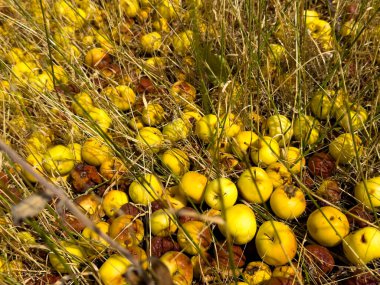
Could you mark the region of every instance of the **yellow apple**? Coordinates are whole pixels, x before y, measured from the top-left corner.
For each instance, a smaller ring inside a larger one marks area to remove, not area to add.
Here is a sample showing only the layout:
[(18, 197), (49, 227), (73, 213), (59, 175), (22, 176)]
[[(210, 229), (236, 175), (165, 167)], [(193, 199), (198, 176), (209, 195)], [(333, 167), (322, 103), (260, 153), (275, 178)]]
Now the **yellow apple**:
[(349, 133), (349, 132), (353, 132), (361, 128), (363, 128), (368, 118), (368, 114), (366, 110), (361, 106), (358, 104), (353, 104), (349, 107), (348, 111), (344, 105), (342, 108), (336, 110), (335, 115), (335, 117), (340, 126), (342, 126), (345, 131)]
[[(93, 243), (94, 248), (98, 250), (102, 250), (109, 246), (109, 243), (99, 236), (99, 234), (95, 232), (88, 227), (85, 227), (82, 232), (82, 236), (87, 239)], [(99, 221), (101, 222), (96, 223), (96, 227), (102, 232), (105, 234), (108, 234), (110, 225), (109, 223), (103, 221)]]
[(169, 251), (160, 257), (160, 259), (165, 265), (168, 269), (172, 278), (174, 285), (191, 285), (193, 280), (193, 267), (190, 258), (184, 254), (180, 252), (174, 251)]
[(329, 152), (334, 159), (335, 159), (338, 164), (347, 164), (351, 162), (356, 156), (360, 157), (363, 150), (362, 141), (358, 136), (350, 133), (344, 133), (339, 136), (330, 143), (329, 148)]
[(173, 174), (177, 176), (180, 176), (189, 171), (190, 165), (190, 160), (186, 153), (181, 150), (177, 148), (173, 148), (166, 151), (162, 154), (161, 161), (164, 166), (169, 169), (169, 171)]
[(174, 35), (172, 41), (173, 47), (176, 54), (184, 56), (185, 55), (189, 52), (193, 43), (193, 33), (190, 29), (185, 31)]
[(260, 166), (265, 167), (277, 161), (280, 155), (280, 148), (278, 142), (273, 138), (266, 136), (263, 137), (258, 139), (254, 142), (252, 143), (251, 148), (251, 153), (250, 153), (252, 161), (257, 165)]
[(268, 58), (270, 62), (274, 63), (278, 63), (277, 64), (285, 60), (286, 58), (286, 48), (278, 44), (269, 44)]
[(128, 126), (134, 130), (137, 131), (143, 128), (144, 126), (141, 116), (135, 116), (131, 118), (128, 122)]
[(123, 205), (129, 202), (127, 194), (125, 192), (118, 190), (110, 190), (103, 196), (102, 205), (103, 209), (105, 213), (108, 217), (113, 217), (118, 212), (122, 205)]
[(67, 145), (67, 146), (71, 151), (73, 154), (75, 163), (83, 162), (82, 161), (82, 156), (81, 154), (82, 150), (82, 146), (80, 144), (76, 143), (71, 143)]
[(234, 205), (237, 199), (238, 195), (238, 191), (236, 185), (228, 178), (221, 177), (216, 179), (215, 179), (208, 183), (204, 194), (204, 198), (207, 205), (214, 209), (219, 210), (228, 208)]
[(271, 208), (277, 217), (287, 220), (298, 218), (300, 216), (305, 212), (306, 208), (306, 203), (305, 196), (301, 189), (292, 185), (288, 185), (284, 186), (281, 186), (275, 189), (270, 198), (270, 204)]
[(127, 258), (118, 254), (114, 254), (109, 257), (102, 265), (99, 269), (99, 275), (104, 285), (128, 285), (127, 281), (124, 276), (124, 275), (132, 264)]
[(231, 138), (237, 135), (241, 130), (243, 128), (242, 123), (238, 117), (231, 113), (228, 113), (223, 115), (222, 114), (219, 125), (220, 133), (223, 133), (227, 138)]
[(105, 88), (102, 92), (120, 111), (125, 111), (130, 110), (134, 103), (135, 103), (136, 97), (135, 93), (134, 92), (130, 87), (123, 85), (119, 85), (115, 87), (109, 87)]
[(265, 281), (270, 279), (272, 275), (272, 271), (268, 265), (262, 262), (258, 261), (253, 261), (249, 263), (248, 263), (243, 272), (242, 275), (245, 281), (246, 281), (251, 285), (256, 285), (260, 284)]
[(86, 111), (87, 113), (94, 107), (93, 105), (93, 101), (91, 97), (88, 93), (84, 92), (79, 92), (81, 93), (78, 93), (73, 96), (73, 100), (72, 107), (75, 114), (79, 116), (84, 116)]
[(165, 116), (165, 112), (163, 108), (160, 104), (154, 103), (149, 103), (144, 109), (142, 112), (142, 119), (144, 123), (145, 124), (151, 126), (156, 126), (160, 124), (164, 121)]
[(70, 273), (73, 267), (77, 268), (85, 261), (86, 255), (83, 249), (78, 245), (65, 241), (60, 241), (60, 248), (57, 248), (57, 253), (51, 251), (48, 255), (50, 263), (55, 270), (60, 273)]
[(300, 115), (300, 116), (296, 118), (293, 127), (294, 135), (297, 140), (306, 144), (311, 145), (315, 144), (318, 140), (319, 139), (319, 135), (320, 123), (314, 118), (312, 116)]
[(62, 145), (55, 145), (57, 146), (50, 147), (44, 155), (43, 158), (43, 166), (45, 170), (49, 173), (56, 175), (56, 174), (61, 175), (65, 175), (69, 173), (74, 167), (75, 163), (75, 159), (74, 155), (70, 149)]
[(152, 213), (152, 214), (149, 219), (151, 232), (153, 235), (163, 237), (169, 236), (177, 231), (177, 226), (175, 222), (175, 218), (173, 214), (168, 213), (168, 211), (163, 209), (159, 209)]
[(267, 119), (266, 123), (266, 127), (268, 131), (270, 137), (275, 138), (279, 143), (280, 147), (285, 147), (289, 143), (291, 139), (293, 134), (293, 130), (292, 125), (289, 119), (286, 117), (282, 115), (277, 114), (272, 116), (271, 116)]
[(248, 202), (261, 204), (267, 201), (270, 197), (273, 191), (273, 186), (271, 178), (268, 175), (262, 168), (256, 167), (251, 167), (243, 172), (240, 176), (237, 183), (240, 195)]
[(81, 150), (82, 159), (87, 163), (94, 166), (99, 166), (106, 160), (111, 157), (112, 157), (112, 151), (110, 147), (100, 138), (92, 137), (88, 139), (87, 139), (82, 146), (82, 152)]
[(351, 263), (357, 265), (366, 264), (370, 262), (375, 259), (380, 258), (380, 231), (376, 228), (367, 226), (356, 231), (351, 233), (344, 238), (343, 243), (343, 251), (346, 257)]
[(291, 261), (295, 257), (297, 250), (297, 242), (295, 234), (289, 226), (281, 222), (273, 221), (265, 221), (260, 227), (257, 233), (255, 241), (256, 248), (259, 255), (265, 263), (275, 266), (283, 265)]
[(164, 193), (162, 199), (168, 203), (169, 207), (173, 207), (176, 210), (182, 209), (182, 208), (186, 207), (187, 203), (187, 198), (182, 191), (181, 192), (178, 185), (166, 188)]
[(200, 173), (192, 171), (189, 171), (183, 175), (180, 181), (179, 188), (181, 192), (193, 202), (196, 204), (200, 204), (203, 199), (206, 186), (208, 180), (206, 176)]
[(136, 16), (140, 9), (139, 1), (137, 0), (120, 0), (119, 3), (121, 11), (123, 11), (127, 17), (131, 17), (132, 18)]
[(218, 118), (216, 115), (212, 114), (208, 114), (208, 115), (203, 116), (200, 120), (196, 122), (196, 127), (195, 131), (197, 136), (204, 142), (207, 143), (211, 141), (215, 136), (217, 131), (218, 123)]
[(188, 221), (183, 224), (179, 229), (177, 235), (177, 239), (178, 243), (183, 250), (190, 255), (195, 255), (207, 251), (210, 246), (212, 241), (212, 237), (211, 232), (208, 225), (200, 221)]
[(160, 130), (156, 128), (150, 127), (145, 127), (138, 130), (138, 133), (136, 137), (136, 145), (137, 147), (141, 152), (156, 153), (161, 149), (163, 141), (163, 136)]
[(285, 166), (289, 169), (291, 173), (295, 174), (299, 174), (302, 170), (305, 165), (306, 162), (304, 157), (303, 157), (300, 149), (295, 147), (289, 147), (281, 149), (281, 157)]
[(320, 91), (313, 95), (313, 96), (310, 103), (310, 107), (313, 114), (318, 118), (322, 120), (325, 120), (332, 116), (332, 112), (333, 104), (332, 97), (335, 93), (335, 91), (331, 90), (322, 90), (324, 91)]
[(232, 242), (239, 245), (249, 243), (254, 237), (257, 229), (256, 218), (254, 213), (251, 208), (243, 204), (237, 204), (225, 210), (225, 223), (217, 225), (222, 234), (226, 237), (231, 237)]
[(380, 207), (380, 176), (377, 176), (370, 179), (359, 182), (355, 187), (355, 198), (362, 202), (363, 204), (369, 208), (376, 208)]
[(247, 150), (258, 140), (258, 135), (251, 131), (240, 131), (233, 139), (232, 146), (232, 150), (235, 155), (240, 159), (243, 159), (246, 154), (247, 154)]
[(329, 206), (319, 208), (309, 215), (307, 222), (307, 227), (308, 231), (313, 239), (321, 245), (328, 247), (332, 247), (340, 244), (344, 237), (348, 235), (350, 229), (348, 220), (346, 216), (340, 211), (333, 207)]
[(96, 68), (98, 64), (99, 64), (104, 61), (110, 62), (110, 57), (106, 50), (102, 48), (93, 48), (86, 53), (85, 60), (86, 65), (87, 65), (91, 67)]
[(274, 271), (273, 269), (272, 277), (279, 277), (290, 278), (297, 281), (299, 284), (303, 284), (302, 270), (300, 266), (295, 262), (294, 262), (289, 265), (286, 265), (275, 267)]
[(191, 125), (188, 122), (181, 118), (177, 118), (163, 127), (163, 129), (162, 133), (166, 139), (170, 140), (173, 143), (183, 139), (187, 138), (190, 132)]
[[(43, 161), (43, 159), (42, 155), (36, 153), (32, 153), (27, 156), (26, 161), (27, 162), (35, 169), (35, 171), (41, 175), (43, 175), (44, 171), (44, 169), (42, 165)], [(22, 169), (22, 173), (23, 175), (29, 182), (36, 183), (37, 181), (32, 175), (32, 174), (24, 169)]]
[(95, 107), (94, 107), (90, 109), (89, 108), (88, 113), (89, 117), (91, 120), (90, 124), (92, 125), (92, 123), (96, 124), (102, 131), (106, 133), (111, 125), (112, 124), (112, 120), (107, 112), (103, 109)]
[(145, 174), (145, 175), (132, 182), (129, 187), (129, 195), (131, 199), (134, 203), (139, 204), (147, 205), (162, 196), (163, 192), (163, 187), (161, 182), (158, 177), (152, 174)]
[(162, 36), (157, 32), (152, 32), (142, 36), (140, 40), (141, 47), (145, 52), (152, 53), (156, 51), (158, 51), (162, 44)]
[(278, 187), (286, 185), (290, 185), (292, 182), (292, 178), (291, 173), (287, 168), (286, 166), (279, 162), (274, 162), (276, 163), (271, 164), (266, 168), (266, 172), (271, 179), (271, 180), (273, 184), (273, 188), (276, 189)]

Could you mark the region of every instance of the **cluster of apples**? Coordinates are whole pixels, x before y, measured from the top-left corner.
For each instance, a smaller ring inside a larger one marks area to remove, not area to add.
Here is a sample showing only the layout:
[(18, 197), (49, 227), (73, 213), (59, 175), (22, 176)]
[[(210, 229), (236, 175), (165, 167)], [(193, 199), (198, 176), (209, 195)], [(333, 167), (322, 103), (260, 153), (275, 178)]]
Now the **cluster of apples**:
[[(344, 255), (353, 264), (365, 264), (379, 257), (380, 230), (368, 225), (350, 233), (349, 221), (343, 211), (332, 205), (324, 206), (307, 213), (306, 195), (310, 193), (304, 185), (292, 181), (304, 176), (306, 163), (302, 149), (312, 148), (324, 139), (322, 125), (318, 120), (337, 123), (345, 132), (331, 141), (328, 151), (336, 164), (349, 166), (364, 150), (358, 132), (368, 120), (368, 113), (360, 104), (352, 103), (343, 91), (324, 90), (311, 97), (310, 109), (314, 117), (302, 113), (291, 120), (282, 114), (274, 114), (266, 119), (261, 132), (246, 129), (238, 115), (230, 112), (219, 114), (203, 114), (197, 103), (197, 89), (187, 81), (184, 73), (178, 74), (177, 79), (167, 90), (157, 90), (150, 79), (140, 76), (138, 84), (132, 84), (132, 80), (123, 76), (113, 77), (115, 69), (112, 43), (100, 30), (94, 36), (85, 36), (82, 41), (87, 46), (84, 63), (89, 72), (116, 80), (118, 84), (110, 84), (101, 90), (99, 96), (106, 99), (117, 112), (123, 112), (128, 118), (128, 126), (133, 136), (128, 139), (134, 150), (153, 160), (164, 169), (156, 172), (151, 169), (145, 174), (135, 177), (130, 170), (131, 161), (118, 157), (117, 152), (104, 137), (112, 138), (112, 115), (97, 103), (90, 91), (77, 92), (71, 98), (69, 107), (77, 117), (84, 119), (104, 136), (93, 136), (67, 145), (55, 144), (53, 132), (48, 128), (35, 131), (28, 136), (25, 144), (26, 160), (38, 171), (54, 181), (72, 181), (74, 192), (82, 194), (74, 200), (96, 224), (97, 228), (128, 249), (145, 270), (148, 266), (152, 250), (144, 250), (156, 246), (155, 242), (170, 244), (157, 256), (167, 268), (175, 284), (192, 284), (194, 279), (208, 280), (202, 269), (218, 266), (219, 251), (211, 253), (213, 247), (224, 244), (239, 252), (240, 246), (254, 242), (258, 260), (249, 262), (227, 261), (227, 270), (216, 273), (231, 281), (243, 280), (247, 284), (259, 284), (277, 278), (302, 281), (302, 273), (293, 262), (299, 249), (297, 237), (291, 226), (307, 214), (307, 229), (312, 240), (324, 247), (338, 247), (342, 242)], [(128, 20), (113, 35), (121, 44), (131, 41), (133, 21), (145, 22), (150, 15), (155, 14), (151, 32), (144, 32), (138, 39), (138, 49), (151, 56), (144, 60), (144, 67), (163, 71), (167, 59), (154, 55), (163, 49), (165, 38), (163, 34), (170, 32), (170, 24), (177, 17), (188, 18), (178, 1), (155, 1), (119, 0), (119, 9)], [(107, 251), (109, 244), (89, 228), (81, 226), (75, 241), (61, 240), (58, 250), (49, 254), (49, 262), (58, 273), (66, 274), (89, 260), (102, 260), (98, 275), (104, 284), (126, 284), (126, 277), (133, 265), (132, 261), (119, 254)], [(6, 56), (14, 79), (2, 82), (4, 96), (12, 92), (15, 80), (40, 92), (54, 91), (55, 81), (67, 86), (69, 79), (62, 65), (54, 64), (51, 69), (44, 69), (36, 63), (35, 58), (14, 47)], [(53, 34), (54, 43), (64, 49), (52, 51), (57, 63), (80, 58), (80, 51), (70, 40), (91, 15), (100, 27), (106, 17), (88, 1), (75, 1), (76, 7), (63, 0), (54, 2), (54, 10), (67, 26)], [(331, 26), (314, 11), (305, 11), (306, 27), (326, 51), (332, 48)], [(380, 176), (356, 184), (354, 197), (369, 210), (380, 206)], [(192, 59), (189, 55), (194, 35), (192, 31), (186, 29), (172, 36), (171, 45), (174, 53), (191, 67)], [(196, 155), (222, 163), (213, 170), (200, 168), (185, 149), (188, 142), (201, 152)], [(269, 57), (272, 62), (284, 61), (286, 51), (282, 46), (271, 44)], [(276, 218), (268, 218), (258, 226), (257, 204), (269, 208)], [(89, 183), (76, 184), (78, 177), (87, 178), (90, 170), (101, 175)], [(160, 102), (163, 96), (167, 101), (175, 104), (177, 110), (168, 110), (165, 104)], [(42, 23), (44, 18), (32, 4), (32, 15)], [(32, 183), (38, 182), (29, 172), (21, 170), (25, 179)], [(188, 1), (188, 7), (200, 9), (203, 4), (199, 1)], [(17, 127), (23, 124), (21, 117), (15, 117), (10, 124)], [(95, 191), (105, 180), (107, 187), (106, 191)], [(91, 246), (80, 246), (86, 240)]]

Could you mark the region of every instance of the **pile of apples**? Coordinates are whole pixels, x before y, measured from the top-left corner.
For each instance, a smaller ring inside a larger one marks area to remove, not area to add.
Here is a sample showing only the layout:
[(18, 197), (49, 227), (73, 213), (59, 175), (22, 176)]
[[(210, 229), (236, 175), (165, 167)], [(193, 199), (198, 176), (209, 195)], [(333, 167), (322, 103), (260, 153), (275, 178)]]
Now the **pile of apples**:
[[(151, 272), (154, 264), (161, 266), (162, 276), (171, 277), (173, 284), (190, 284), (194, 282), (240, 284), (301, 284), (309, 282), (324, 282), (336, 268), (334, 258), (338, 257), (339, 264), (359, 266), (368, 265), (379, 257), (380, 233), (377, 220), (373, 219), (380, 204), (380, 176), (360, 180), (350, 194), (355, 202), (342, 206), (340, 199), (343, 186), (333, 179), (337, 167), (349, 169), (358, 162), (365, 149), (359, 132), (365, 128), (368, 118), (367, 110), (351, 100), (344, 90), (321, 90), (311, 95), (309, 109), (290, 118), (279, 113), (263, 118), (256, 114), (249, 114), (261, 128), (247, 128), (242, 114), (226, 110), (205, 114), (200, 106), (200, 91), (195, 84), (192, 50), (196, 36), (192, 30), (183, 26), (204, 9), (201, 1), (174, 1), (119, 0), (117, 8), (122, 15), (121, 24), (108, 35), (98, 27), (107, 26), (106, 9), (113, 9), (108, 2), (104, 8), (90, 1), (73, 1), (72, 5), (60, 0), (52, 5), (56, 19), (64, 22), (60, 31), (51, 18), (52, 41), (57, 48), (52, 49), (53, 63), (48, 65), (42, 55), (29, 54), (14, 46), (4, 57), (9, 67), (9, 78), (1, 82), (1, 98), (12, 111), (7, 130), (22, 141), (25, 160), (39, 173), (60, 187), (64, 187), (73, 200), (96, 225), (98, 233), (84, 226), (79, 219), (68, 212), (61, 214), (60, 221), (74, 235), (62, 234), (56, 248), (48, 254), (49, 265), (59, 276), (78, 272), (90, 263), (95, 266), (97, 277), (105, 285), (133, 284), (133, 274), (140, 268)], [(27, 107), (29, 99), (21, 93), (28, 88), (36, 92), (61, 96), (53, 113), (76, 122), (67, 133), (75, 134), (63, 143), (57, 143), (55, 130), (49, 126), (33, 129), (11, 103), (16, 99)], [(310, 35), (326, 52), (335, 46), (329, 23), (321, 19), (316, 11), (309, 10), (304, 13), (305, 23)], [(97, 91), (73, 85), (68, 69), (79, 60), (85, 75)], [(134, 57), (142, 53), (145, 57), (131, 69), (125, 70), (113, 41), (121, 47), (129, 45)], [(174, 72), (174, 82), (164, 87), (152, 80), (164, 72), (171, 57), (181, 67)], [(272, 70), (286, 59), (286, 49), (278, 44), (270, 44), (267, 56)], [(135, 257), (131, 260), (119, 253), (98, 235), (100, 231), (108, 235)], [(12, 171), (19, 174), (30, 188), (38, 184), (38, 178), (17, 165)], [(45, 20), (35, 0), (29, 9), (36, 23), (43, 24)], [(123, 117), (123, 128), (116, 129), (115, 115)], [(329, 138), (328, 152), (315, 151)], [(327, 133), (327, 124), (333, 124), (338, 133)], [(346, 36), (353, 32), (345, 24), (342, 34)], [(230, 91), (232, 97), (240, 87), (235, 85)], [(198, 31), (204, 34), (201, 18)], [(28, 236), (28, 243), (37, 243), (34, 238)], [(80, 38), (83, 54), (77, 46)], [(302, 255), (307, 268), (303, 270)]]

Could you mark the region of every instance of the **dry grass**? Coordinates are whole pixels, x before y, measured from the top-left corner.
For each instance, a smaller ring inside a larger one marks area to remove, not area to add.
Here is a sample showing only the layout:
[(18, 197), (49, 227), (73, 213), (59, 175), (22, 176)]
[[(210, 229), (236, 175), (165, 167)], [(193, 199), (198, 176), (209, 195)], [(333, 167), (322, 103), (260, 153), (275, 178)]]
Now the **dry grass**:
[[(340, 29), (347, 18), (347, 1), (288, 1), (284, 0), (234, 1), (230, 0), (204, 1), (204, 6), (199, 11), (180, 9), (168, 32), (163, 32), (163, 43), (156, 55), (166, 59), (166, 67), (147, 67), (145, 61), (151, 55), (144, 53), (139, 42), (140, 36), (151, 31), (156, 5), (152, 6), (148, 17), (143, 19), (141, 15), (131, 20), (121, 15), (116, 1), (90, 1), (90, 11), (83, 20), (73, 11), (78, 21), (84, 20), (86, 24), (73, 30), (68, 28), (68, 21), (54, 9), (54, 0), (37, 1), (0, 0), (0, 74), (1, 84), (0, 95), (1, 139), (5, 141), (23, 157), (27, 156), (27, 140), (35, 130), (52, 137), (52, 144), (82, 143), (86, 138), (97, 135), (103, 137), (129, 170), (127, 182), (147, 173), (155, 172), (166, 187), (178, 185), (179, 179), (162, 166), (160, 155), (137, 151), (135, 132), (128, 124), (131, 119), (139, 115), (142, 107), (148, 102), (160, 103), (165, 109), (165, 121), (159, 127), (182, 115), (184, 110), (167, 92), (139, 95), (137, 105), (127, 112), (120, 111), (101, 93), (105, 86), (130, 85), (135, 91), (142, 76), (147, 76), (160, 90), (168, 90), (175, 81), (183, 77), (198, 89), (196, 102), (202, 115), (212, 113), (220, 115), (231, 112), (237, 115), (247, 130), (252, 130), (261, 136), (265, 134), (263, 123), (257, 117), (264, 119), (275, 114), (282, 114), (293, 120), (299, 114), (310, 114), (309, 100), (317, 91), (342, 89), (348, 95), (350, 100), (366, 108), (369, 116), (364, 128), (357, 132), (366, 148), (350, 165), (339, 166), (334, 178), (343, 190), (342, 200), (337, 204), (345, 212), (356, 203), (353, 193), (353, 186), (361, 180), (379, 175), (380, 161), (379, 105), (380, 87), (379, 70), (380, 56), (379, 1), (358, 1), (358, 30), (355, 36), (341, 37)], [(1, 188), (0, 208), (3, 217), (0, 224), (2, 253), (1, 258), (8, 266), (12, 260), (22, 262), (22, 270), (17, 266), (10, 268), (0, 267), (1, 284), (47, 284), (58, 275), (48, 262), (47, 252), (60, 250), (59, 241), (64, 239), (77, 243), (94, 257), (84, 261), (80, 269), (68, 264), (71, 274), (62, 277), (68, 279), (68, 284), (100, 284), (98, 269), (114, 249), (101, 250), (60, 222), (54, 200), (37, 216), (16, 227), (11, 220), (10, 209), (15, 203), (15, 194), (23, 198), (42, 190), (40, 184), (33, 184), (23, 178), (19, 167), (12, 162), (4, 152), (0, 155), (0, 170), (8, 175), (11, 191)], [(175, 146), (185, 151), (191, 160), (191, 169), (205, 174), (210, 180), (220, 176), (236, 181), (242, 171), (238, 168), (231, 170), (224, 166), (218, 151), (216, 155), (192, 133), (188, 138), (175, 144), (166, 141), (162, 150)], [(321, 205), (321, 198), (314, 193), (322, 181), (316, 179), (311, 190), (302, 183), (302, 177), (294, 177), (296, 182), (307, 194), (308, 210), (298, 219), (286, 222), (297, 234), (298, 250), (295, 264), (302, 271), (305, 284), (318, 284), (316, 276), (311, 275), (305, 260), (304, 245), (311, 242), (306, 229), (306, 220), (311, 211)], [(79, 116), (74, 113), (72, 106), (76, 89), (90, 94), (95, 106), (106, 111), (113, 122), (107, 133), (103, 132), (87, 114)], [(19, 48), (26, 63), (36, 62), (37, 74), (44, 71), (52, 77), (55, 89), (39, 86), (15, 75), (10, 54), (11, 48)], [(309, 35), (302, 16), (304, 9), (316, 10), (332, 27), (333, 41), (331, 51), (322, 48), (320, 43)], [(83, 62), (88, 49), (100, 46), (109, 50), (113, 61), (121, 70), (105, 74), (102, 70), (88, 68)], [(348, 265), (340, 246), (331, 249), (337, 264), (331, 274), (320, 276), (319, 281), (323, 284), (336, 284), (358, 273), (355, 267)], [(306, 157), (316, 152), (328, 150), (328, 144), (344, 130), (333, 120), (322, 122), (321, 136), (317, 144), (311, 147), (295, 142)], [(174, 51), (170, 40), (186, 28), (194, 32), (191, 54), (185, 58)], [(266, 220), (282, 220), (275, 217), (268, 204), (260, 205), (246, 203), (255, 211), (259, 225)], [(282, 61), (273, 63), (269, 43), (284, 46), (286, 55)], [(216, 284), (237, 281), (230, 275), (224, 276), (217, 267), (213, 277)], [(50, 179), (72, 199), (77, 196), (69, 182), (56, 182)], [(52, 63), (61, 65), (68, 79), (67, 83), (59, 82), (58, 77), (52, 70)], [(251, 243), (244, 247), (248, 261), (259, 259)], [(366, 265), (363, 270), (378, 276), (378, 260)], [(19, 232), (29, 231), (37, 243), (28, 243), (20, 237)], [(110, 181), (105, 181), (105, 191), (119, 187)], [(201, 216), (207, 207), (203, 205), (193, 205)], [(372, 208), (375, 220), (372, 225), (379, 228), (377, 210)], [(147, 207), (143, 219), (148, 222), (152, 210)], [(145, 225), (146, 235), (144, 246), (148, 245), (150, 228)], [(221, 134), (214, 137), (216, 146), (225, 139)], [(128, 25), (130, 20), (134, 23), (127, 32), (122, 25)], [(74, 1), (66, 1), (73, 7), (77, 7)], [(84, 36), (94, 36), (93, 43)], [(221, 239), (217, 232), (213, 239)]]

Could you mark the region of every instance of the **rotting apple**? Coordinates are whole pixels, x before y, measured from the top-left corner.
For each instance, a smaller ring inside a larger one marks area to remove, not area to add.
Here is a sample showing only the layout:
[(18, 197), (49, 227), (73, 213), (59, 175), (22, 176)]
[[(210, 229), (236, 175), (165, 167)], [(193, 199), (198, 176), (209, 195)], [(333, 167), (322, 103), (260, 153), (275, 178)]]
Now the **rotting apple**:
[(341, 243), (344, 237), (348, 235), (350, 229), (348, 220), (346, 216), (342, 212), (335, 208), (331, 206), (325, 206), (321, 207), (310, 214), (307, 220), (307, 229), (312, 238), (316, 241), (321, 245), (328, 247), (333, 247)]
[(214, 209), (219, 210), (228, 208), (234, 205), (237, 199), (238, 195), (238, 191), (236, 185), (228, 178), (221, 177), (216, 179), (215, 179), (208, 183), (204, 194), (204, 198), (207, 205)]
[(365, 206), (372, 209), (372, 208), (376, 208), (380, 207), (380, 176), (378, 176), (359, 182), (355, 187), (355, 198), (362, 202)]
[(95, 68), (99, 65), (104, 65), (104, 63), (110, 64), (109, 63), (111, 62), (111, 58), (110, 56), (105, 49), (101, 48), (93, 48), (86, 53), (85, 60), (86, 65), (91, 66), (89, 67)]
[(161, 182), (158, 177), (153, 174), (145, 174), (134, 181), (130, 184), (129, 189), (129, 195), (131, 199), (134, 203), (140, 204), (147, 205), (153, 201), (158, 199), (163, 193), (163, 187)]
[(247, 243), (253, 239), (255, 235), (257, 227), (256, 221), (256, 217), (252, 209), (246, 205), (242, 204), (237, 204), (225, 210), (225, 223), (217, 225), (222, 234), (226, 237), (231, 237), (232, 242), (239, 245)]
[(164, 166), (169, 169), (169, 171), (173, 174), (177, 176), (180, 176), (184, 174), (189, 171), (190, 165), (190, 160), (186, 153), (183, 151), (177, 148), (173, 148), (164, 152), (161, 157), (161, 161)]
[(176, 251), (169, 251), (160, 257), (160, 259), (165, 265), (168, 269), (172, 277), (172, 280), (175, 285), (191, 285), (193, 280), (193, 267), (190, 258), (184, 254), (180, 252)]
[(266, 167), (271, 164), (276, 162), (279, 158), (280, 154), (280, 148), (278, 143), (274, 138), (267, 136), (263, 136), (263, 137), (258, 139), (254, 142), (251, 145), (251, 151), (250, 155), (253, 162), (257, 165), (261, 167)]
[(263, 262), (257, 261), (253, 261), (249, 263), (248, 263), (243, 272), (242, 275), (245, 281), (246, 281), (251, 285), (257, 285), (262, 283), (262, 282), (270, 279), (272, 275), (272, 272), (269, 266)]
[(380, 258), (380, 249), (379, 251), (380, 243), (380, 231), (376, 228), (368, 226), (360, 229), (351, 233), (344, 238), (343, 243), (343, 251), (347, 259), (353, 264), (366, 264), (375, 259)]
[(186, 105), (190, 103), (195, 102), (194, 101), (196, 97), (196, 90), (194, 86), (193, 86), (189, 83), (185, 81), (179, 81), (175, 82), (171, 87), (170, 90), (170, 95), (173, 97), (176, 102), (181, 104), (182, 105)]
[(183, 175), (180, 181), (179, 186), (180, 191), (193, 202), (197, 204), (201, 203), (203, 199), (206, 187), (207, 182), (208, 180), (206, 176), (200, 173), (193, 171), (189, 171)]
[(273, 191), (273, 185), (271, 179), (266, 172), (262, 168), (256, 167), (251, 167), (243, 172), (240, 176), (237, 183), (238, 188), (241, 195), (246, 201), (253, 203), (257, 203), (261, 204), (267, 201), (270, 197)]
[(281, 222), (275, 221), (266, 221), (260, 226), (255, 239), (255, 243), (257, 251), (259, 255), (265, 263), (270, 265), (277, 266), (283, 265), (291, 261), (295, 257), (297, 250), (297, 242), (296, 237), (292, 229), (287, 225)]
[(359, 158), (362, 153), (363, 149), (362, 141), (357, 135), (349, 133), (345, 133), (340, 135), (331, 142), (329, 146), (329, 152), (334, 159), (336, 160), (337, 164), (347, 164), (351, 162), (356, 156), (356, 154)]
[(281, 186), (290, 185), (292, 182), (292, 177), (291, 173), (287, 168), (286, 166), (279, 162), (275, 162), (275, 163), (269, 165), (265, 170), (269, 177), (270, 177), (273, 184), (273, 188), (276, 189), (276, 188)]
[(188, 221), (183, 224), (178, 231), (177, 235), (177, 239), (178, 243), (183, 250), (187, 253), (193, 255), (203, 252), (207, 251), (210, 246), (212, 241), (212, 237), (211, 232), (209, 227), (206, 223), (199, 221)]
[(270, 198), (270, 204), (271, 208), (277, 217), (287, 220), (294, 219), (300, 216), (305, 212), (306, 208), (306, 203), (305, 196), (301, 189), (292, 185), (284, 185), (286, 186), (281, 186), (275, 189), (272, 194)]
[(117, 183), (115, 184), (120, 184), (124, 183), (126, 178), (125, 175), (130, 172), (129, 171), (122, 160), (117, 157), (111, 157), (102, 162), (100, 166), (99, 171), (103, 178), (111, 181)]
[(121, 215), (114, 219), (111, 224), (109, 228), (109, 236), (123, 246), (127, 247), (140, 244), (140, 243), (144, 237), (144, 224), (140, 219), (136, 218), (131, 215)]

